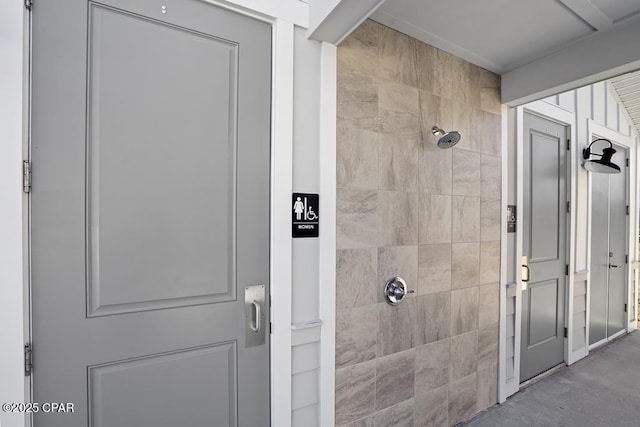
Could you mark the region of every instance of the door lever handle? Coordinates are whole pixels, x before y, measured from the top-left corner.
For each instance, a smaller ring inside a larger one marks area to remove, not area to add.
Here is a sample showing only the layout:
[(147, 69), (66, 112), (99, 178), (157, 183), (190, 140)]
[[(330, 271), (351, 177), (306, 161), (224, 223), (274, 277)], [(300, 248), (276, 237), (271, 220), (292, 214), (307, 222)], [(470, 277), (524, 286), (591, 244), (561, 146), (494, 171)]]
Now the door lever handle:
[(609, 268), (619, 268), (617, 269), (621, 268), (620, 266), (612, 264), (609, 264)]

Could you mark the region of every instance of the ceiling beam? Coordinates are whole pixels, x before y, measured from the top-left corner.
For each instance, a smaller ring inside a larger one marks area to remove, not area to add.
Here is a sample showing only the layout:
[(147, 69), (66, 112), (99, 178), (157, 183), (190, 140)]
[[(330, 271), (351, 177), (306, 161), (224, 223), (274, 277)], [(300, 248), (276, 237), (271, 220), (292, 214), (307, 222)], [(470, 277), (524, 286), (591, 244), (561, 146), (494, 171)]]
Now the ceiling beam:
[(331, 43), (337, 45), (374, 12), (385, 0), (309, 0), (309, 25), (308, 38), (311, 39)]
[(640, 69), (640, 19), (636, 18), (623, 24), (619, 24), (607, 31), (596, 34), (550, 55), (522, 66), (502, 75), (502, 101), (512, 107), (587, 85), (625, 73)]
[(588, 0), (558, 0), (578, 16), (598, 31), (604, 30), (612, 26), (613, 24), (612, 20), (600, 9)]

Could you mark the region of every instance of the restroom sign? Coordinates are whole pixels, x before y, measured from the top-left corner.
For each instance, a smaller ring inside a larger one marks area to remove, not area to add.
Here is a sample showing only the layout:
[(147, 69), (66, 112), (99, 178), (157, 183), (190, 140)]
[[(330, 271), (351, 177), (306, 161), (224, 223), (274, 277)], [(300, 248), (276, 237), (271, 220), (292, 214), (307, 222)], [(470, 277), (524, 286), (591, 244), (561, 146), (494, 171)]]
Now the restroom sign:
[(307, 193), (292, 193), (292, 237), (296, 238), (319, 237), (319, 195)]

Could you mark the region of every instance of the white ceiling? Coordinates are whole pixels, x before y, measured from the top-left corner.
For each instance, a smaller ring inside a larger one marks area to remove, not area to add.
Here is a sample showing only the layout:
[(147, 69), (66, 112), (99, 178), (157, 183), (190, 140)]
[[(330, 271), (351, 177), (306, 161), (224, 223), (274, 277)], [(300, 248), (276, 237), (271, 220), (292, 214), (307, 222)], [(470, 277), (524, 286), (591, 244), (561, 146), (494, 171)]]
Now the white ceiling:
[(617, 28), (635, 22), (640, 26), (640, 0), (386, 0), (370, 18), (497, 73), (503, 74), (550, 55), (579, 42), (600, 37)]

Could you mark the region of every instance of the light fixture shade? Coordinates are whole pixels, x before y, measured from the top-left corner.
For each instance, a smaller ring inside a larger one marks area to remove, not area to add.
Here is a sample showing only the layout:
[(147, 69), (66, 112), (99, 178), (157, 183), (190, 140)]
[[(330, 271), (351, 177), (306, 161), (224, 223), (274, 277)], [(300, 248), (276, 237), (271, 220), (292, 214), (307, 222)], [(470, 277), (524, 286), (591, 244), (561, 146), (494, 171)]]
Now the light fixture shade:
[(620, 167), (613, 163), (604, 164), (601, 160), (592, 160), (585, 162), (584, 167), (588, 171), (596, 173), (613, 174), (620, 173), (621, 171)]
[[(583, 157), (586, 161), (583, 165), (585, 169), (591, 172), (598, 173), (613, 174), (620, 173), (621, 171), (620, 167), (611, 161), (612, 158), (616, 151), (613, 147), (610, 140), (601, 138), (593, 141), (588, 147), (583, 150)], [(605, 141), (611, 145), (603, 150), (602, 154), (591, 153), (591, 146), (598, 141)], [(591, 160), (590, 159), (591, 155), (600, 156), (600, 158)]]

